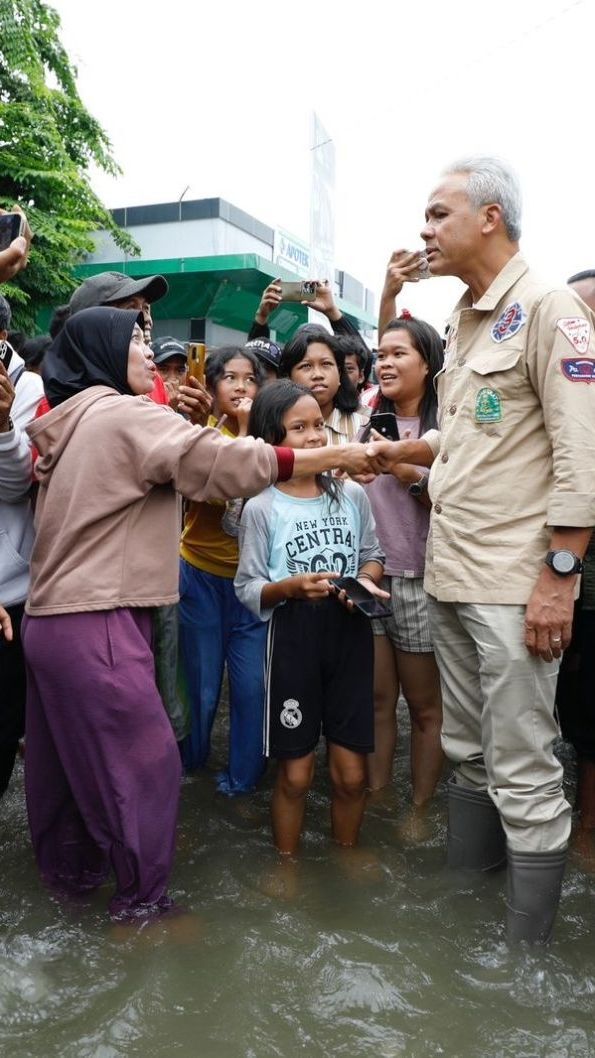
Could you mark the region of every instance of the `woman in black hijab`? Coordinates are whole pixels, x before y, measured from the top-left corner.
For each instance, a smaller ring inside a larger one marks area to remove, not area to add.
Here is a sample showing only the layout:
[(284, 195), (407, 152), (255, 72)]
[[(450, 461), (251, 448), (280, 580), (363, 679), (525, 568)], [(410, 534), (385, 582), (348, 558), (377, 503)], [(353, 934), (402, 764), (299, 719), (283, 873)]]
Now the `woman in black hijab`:
[(94, 385), (106, 385), (116, 389), (119, 393), (132, 395), (133, 391), (128, 382), (128, 369), (129, 349), (135, 326), (138, 325), (142, 337), (142, 314), (132, 310), (124, 310), (107, 307), (96, 307), (81, 311), (70, 317), (46, 353), (42, 373), (46, 395), (52, 408), (74, 395)]
[(154, 609), (177, 602), (179, 519), (176, 492), (198, 501), (254, 495), (276, 481), (336, 468), (359, 472), (366, 466), (362, 445), (298, 451), (274, 448), (250, 437), (229, 443), (217, 431), (197, 428), (170, 410), (141, 398), (152, 390), (155, 368), (134, 312), (104, 307), (82, 311), (69, 319), (45, 358), (43, 376), (51, 408), (28, 428), (38, 452), (37, 534), (31, 561), (31, 587), (24, 623), (23, 645), (28, 667), (26, 784), (28, 813), (34, 850), (42, 876), (49, 884), (77, 892), (99, 885), (112, 866), (117, 879), (109, 911), (116, 917), (136, 917), (168, 910), (167, 885), (173, 860), (181, 764), (176, 742), (157, 690), (151, 643), (151, 620)]

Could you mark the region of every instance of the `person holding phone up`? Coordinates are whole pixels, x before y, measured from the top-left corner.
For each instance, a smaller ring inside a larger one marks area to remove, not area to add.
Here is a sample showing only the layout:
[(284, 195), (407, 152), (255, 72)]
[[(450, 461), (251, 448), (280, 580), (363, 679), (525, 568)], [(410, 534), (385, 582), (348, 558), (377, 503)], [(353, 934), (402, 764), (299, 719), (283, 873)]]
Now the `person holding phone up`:
[[(316, 295), (314, 299), (308, 299), (304, 304), (326, 316), (331, 326), (333, 333), (337, 336), (347, 336), (361, 346), (361, 355), (367, 361), (371, 355), (366, 343), (358, 330), (336, 305), (329, 280), (316, 281)], [(262, 295), (249, 335), (249, 340), (270, 337), (269, 318), (282, 303), (283, 299), (281, 280), (276, 279), (266, 287)]]
[(14, 229), (5, 228), (10, 234), (6, 244), (0, 241), (0, 283), (9, 282), (23, 269), (27, 266), (29, 253), (32, 237), (32, 233), (24, 213), (17, 205), (10, 212), (0, 209), (0, 217), (12, 217), (17, 213), (22, 220), (18, 226), (18, 233), (14, 235)]

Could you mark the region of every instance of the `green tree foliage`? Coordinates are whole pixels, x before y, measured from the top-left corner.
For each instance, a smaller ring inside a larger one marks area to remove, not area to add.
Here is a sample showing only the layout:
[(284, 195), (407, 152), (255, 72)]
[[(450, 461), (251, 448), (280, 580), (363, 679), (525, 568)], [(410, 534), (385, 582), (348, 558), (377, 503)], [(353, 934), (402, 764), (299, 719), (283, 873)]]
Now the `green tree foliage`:
[(88, 173), (92, 164), (115, 176), (118, 172), (106, 133), (81, 103), (76, 84), (76, 72), (59, 39), (60, 21), (57, 12), (40, 0), (0, 0), (0, 206), (9, 210), (16, 202), (26, 211), (34, 236), (28, 267), (13, 282), (1, 288), (13, 306), (14, 326), (33, 334), (35, 316), (41, 307), (68, 300), (76, 283), (70, 270), (95, 248), (89, 234), (103, 228), (111, 232), (117, 244), (130, 253), (139, 252), (130, 237), (114, 224), (111, 216), (91, 189)]

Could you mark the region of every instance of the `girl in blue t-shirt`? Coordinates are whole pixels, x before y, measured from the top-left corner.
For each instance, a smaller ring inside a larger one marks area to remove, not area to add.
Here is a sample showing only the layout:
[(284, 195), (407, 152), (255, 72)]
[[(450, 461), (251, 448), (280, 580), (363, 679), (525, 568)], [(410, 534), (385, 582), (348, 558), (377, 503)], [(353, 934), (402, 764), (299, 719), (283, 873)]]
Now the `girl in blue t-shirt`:
[[(295, 854), (303, 824), (306, 795), (313, 781), (315, 750), (322, 729), (328, 741), (332, 796), (331, 813), (333, 838), (344, 847), (356, 844), (365, 805), (366, 755), (373, 747), (373, 642), (370, 621), (332, 588), (337, 576), (356, 576), (375, 596), (387, 597), (377, 586), (384, 569), (368, 498), (359, 484), (318, 475), (272, 486), (246, 504), (240, 522), (240, 560), (234, 586), (241, 602), (262, 620), (269, 621), (265, 713), (265, 752), (279, 761), (272, 803), (273, 841), (281, 853)], [(297, 449), (321, 447), (326, 444), (324, 423), (319, 404), (308, 389), (287, 379), (266, 386), (253, 401), (248, 432), (268, 442)]]

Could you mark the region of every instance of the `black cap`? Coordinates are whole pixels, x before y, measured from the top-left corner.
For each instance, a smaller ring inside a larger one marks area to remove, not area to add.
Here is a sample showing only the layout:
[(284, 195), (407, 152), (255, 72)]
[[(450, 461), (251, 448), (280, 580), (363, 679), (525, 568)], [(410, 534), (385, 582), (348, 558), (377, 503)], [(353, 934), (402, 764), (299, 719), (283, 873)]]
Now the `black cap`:
[(154, 362), (156, 365), (162, 363), (175, 356), (180, 356), (186, 359), (186, 348), (183, 343), (171, 336), (166, 336), (153, 340), (152, 344), (152, 348), (154, 355)]
[(87, 308), (103, 306), (111, 304), (122, 299), (143, 295), (148, 303), (152, 303), (163, 297), (168, 291), (168, 284), (163, 276), (151, 276), (136, 280), (122, 273), (116, 272), (105, 272), (89, 277), (73, 293), (69, 303), (71, 314), (75, 313)]
[(259, 337), (251, 340), (246, 343), (245, 348), (253, 352), (259, 360), (268, 366), (278, 370), (282, 354), (282, 351), (279, 345), (271, 340), (263, 337)]

